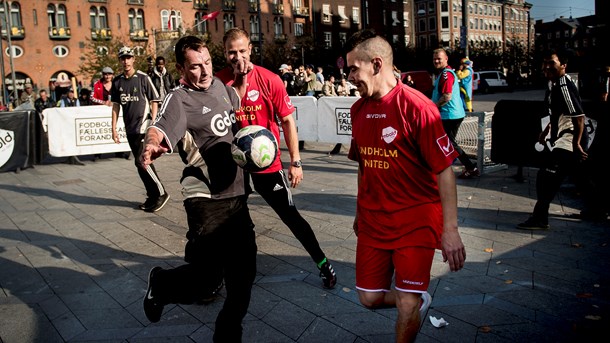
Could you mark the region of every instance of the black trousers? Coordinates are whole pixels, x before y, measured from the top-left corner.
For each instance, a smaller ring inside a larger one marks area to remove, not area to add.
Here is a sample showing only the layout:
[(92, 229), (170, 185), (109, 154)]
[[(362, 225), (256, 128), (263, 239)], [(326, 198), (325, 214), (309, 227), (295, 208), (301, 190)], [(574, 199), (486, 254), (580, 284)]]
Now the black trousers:
[(293, 201), (289, 183), (284, 170), (273, 173), (254, 173), (250, 174), (254, 188), (272, 208), (278, 215), (283, 222), (287, 226), (309, 254), (315, 263), (317, 264), (324, 260), (325, 256), (313, 231), (310, 225), (300, 214)]
[(140, 161), (139, 157), (142, 151), (144, 144), (143, 145), (144, 134), (127, 134), (127, 139), (134, 157), (134, 163), (137, 169), (139, 176), (143, 183), (146, 190), (146, 194), (148, 198), (156, 199), (161, 195), (165, 194), (165, 190), (153, 164), (151, 164), (145, 167)]
[(246, 196), (232, 198), (217, 200), (205, 198), (191, 198), (184, 201), (189, 226), (185, 251), (185, 260), (187, 264), (172, 269), (162, 270), (155, 273), (161, 301), (165, 304), (173, 303), (191, 304), (210, 294), (219, 284), (224, 276), (226, 291), (226, 297), (222, 309), (217, 317), (213, 342), (241, 342), (242, 330), (242, 321), (246, 314), (249, 306), (252, 286), (256, 273), (256, 259), (257, 249), (254, 228), (247, 205)]
[(548, 214), (551, 203), (560, 189), (561, 185), (568, 175), (572, 174), (580, 167), (579, 162), (576, 158), (573, 152), (557, 148), (548, 153), (545, 165), (538, 170), (536, 182), (537, 201), (534, 208), (533, 217), (544, 223), (548, 223)]

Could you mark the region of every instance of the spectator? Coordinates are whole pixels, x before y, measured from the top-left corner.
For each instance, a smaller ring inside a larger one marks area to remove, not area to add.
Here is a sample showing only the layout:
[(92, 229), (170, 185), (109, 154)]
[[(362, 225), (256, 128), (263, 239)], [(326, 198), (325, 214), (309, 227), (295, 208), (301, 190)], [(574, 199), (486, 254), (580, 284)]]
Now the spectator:
[(43, 113), (44, 109), (55, 107), (55, 103), (48, 97), (48, 93), (45, 89), (41, 89), (39, 92), (39, 97), (35, 101), (34, 106), (36, 111), (40, 116), (41, 120), (44, 120), (44, 116)]
[(102, 78), (95, 83), (93, 87), (94, 88), (93, 95), (91, 99), (94, 104), (101, 104), (109, 106), (112, 106), (112, 103), (110, 99), (111, 93), (112, 82), (114, 74), (113, 70), (109, 67), (104, 67), (102, 70)]
[(459, 80), (460, 94), (464, 105), (465, 111), (469, 112), (473, 112), (472, 102), (473, 96), (473, 73), (472, 62), (467, 58), (463, 58), (458, 71), (455, 72)]
[(313, 69), (313, 65), (309, 64), (305, 67), (305, 73), (306, 75), (304, 80), (307, 84), (305, 96), (315, 96), (316, 94), (316, 90), (319, 88), (317, 79)]
[(78, 99), (80, 106), (87, 106), (94, 105), (94, 104), (91, 98), (91, 92), (89, 89), (85, 88), (81, 88), (79, 94), (79, 99)]
[(317, 67), (316, 78), (316, 79), (319, 83), (323, 85), (325, 81), (325, 79), (323, 73), (323, 68), (321, 67)]
[(416, 89), (416, 85), (411, 75), (409, 74), (407, 74), (405, 82), (406, 85), (411, 87), (415, 89)]
[(279, 69), (284, 86), (289, 96), (293, 96), (297, 95), (295, 91), (294, 82), (294, 76), (291, 72), (289, 66), (286, 64), (282, 64)]
[(150, 77), (155, 87), (159, 93), (160, 99), (163, 100), (165, 96), (174, 86), (174, 80), (172, 76), (165, 67), (165, 58), (162, 56), (158, 56), (155, 60), (155, 66), (149, 74)]
[(345, 78), (341, 78), (340, 83), (337, 87), (337, 95), (340, 96), (349, 96), (350, 94), (350, 88), (347, 82), (347, 79)]
[(439, 109), (443, 125), (448, 136), (454, 148), (459, 154), (458, 158), (465, 168), (458, 177), (462, 179), (471, 179), (480, 175), (479, 170), (457, 143), (456, 137), (460, 126), (465, 117), (465, 113), (464, 106), (461, 99), (458, 79), (454, 71), (448, 64), (448, 55), (443, 48), (434, 50), (433, 55), (433, 64), (437, 73), (432, 96), (432, 101), (436, 104)]
[(296, 71), (295, 70), (294, 81), (294, 91), (295, 95), (299, 96), (301, 95), (305, 95), (307, 87), (307, 82), (304, 80), (308, 77), (307, 76), (304, 65), (300, 65)]
[(338, 96), (334, 86), (335, 79), (333, 75), (328, 76), (328, 80), (324, 82), (323, 88), (322, 90), (323, 96)]
[(36, 97), (36, 95), (33, 90), (33, 86), (31, 84), (27, 83), (26, 83), (24, 87), (24, 91), (21, 93), (20, 100), (20, 105), (22, 105), (28, 103), (31, 105), (31, 108), (34, 108), (34, 104)]
[(574, 172), (588, 156), (586, 151), (588, 137), (584, 127), (585, 117), (577, 87), (570, 77), (566, 72), (568, 61), (568, 57), (565, 51), (558, 51), (553, 50), (545, 52), (543, 59), (543, 71), (548, 81), (548, 86), (545, 96), (545, 104), (550, 116), (549, 123), (539, 136), (539, 143), (546, 145), (546, 137), (550, 132), (550, 142), (553, 147), (548, 158), (542, 167), (538, 170), (536, 182), (536, 192), (537, 200), (531, 215), (525, 222), (518, 224), (517, 228), (527, 230), (541, 230), (550, 228), (548, 221), (549, 209), (552, 202), (565, 178)]
[[(443, 128), (438, 111), (434, 104), (418, 92), (404, 85), (392, 74), (393, 54), (391, 44), (370, 30), (356, 32), (345, 44), (347, 65), (350, 70), (349, 78), (358, 88), (362, 97), (352, 105), (352, 137), (348, 158), (358, 163), (356, 212), (353, 228), (357, 237), (356, 258), (356, 286), (360, 302), (369, 309), (393, 307), (397, 309), (395, 342), (414, 342), (421, 324), (421, 320), (432, 300), (426, 291), (430, 285), (431, 269), (436, 249), (441, 249), (443, 260), (447, 262), (451, 271), (457, 271), (463, 268), (467, 255), (458, 230), (457, 201), (455, 178), (451, 164), (457, 153), (446, 148), (450, 143)], [(370, 113), (381, 113), (378, 118), (372, 119)]]
[(118, 57), (123, 68), (123, 73), (117, 76), (113, 81), (111, 98), (113, 102), (112, 115), (112, 136), (114, 143), (120, 144), (117, 123), (121, 109), (128, 143), (134, 156), (135, 164), (138, 174), (146, 190), (147, 199), (137, 207), (146, 212), (155, 212), (161, 210), (169, 200), (170, 196), (166, 191), (155, 169), (153, 164), (145, 165), (136, 157), (141, 154), (145, 132), (151, 122), (155, 121), (157, 115), (159, 95), (149, 76), (145, 73), (135, 68), (135, 53), (130, 47), (124, 46), (118, 51)]
[(71, 86), (68, 90), (67, 95), (62, 97), (59, 102), (59, 107), (76, 107), (80, 106), (80, 102), (78, 98), (76, 98), (74, 89)]

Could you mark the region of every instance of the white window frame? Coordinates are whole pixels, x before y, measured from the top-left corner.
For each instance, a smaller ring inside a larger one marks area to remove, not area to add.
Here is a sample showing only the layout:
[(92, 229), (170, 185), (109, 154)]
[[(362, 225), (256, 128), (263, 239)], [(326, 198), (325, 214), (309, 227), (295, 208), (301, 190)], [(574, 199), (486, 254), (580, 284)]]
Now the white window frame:
[(331, 22), (332, 14), (331, 10), (330, 9), (330, 4), (323, 4), (322, 7), (323, 7), (322, 14), (322, 22), (328, 23)]

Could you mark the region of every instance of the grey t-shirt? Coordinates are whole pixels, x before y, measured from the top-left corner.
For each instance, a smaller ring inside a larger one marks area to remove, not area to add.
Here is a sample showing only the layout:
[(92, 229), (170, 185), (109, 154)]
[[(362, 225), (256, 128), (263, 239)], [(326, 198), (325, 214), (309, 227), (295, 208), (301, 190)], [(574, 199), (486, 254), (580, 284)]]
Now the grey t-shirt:
[(172, 150), (177, 149), (183, 161), (186, 165), (181, 180), (184, 198), (203, 197), (217, 199), (233, 197), (245, 194), (243, 172), (233, 160), (231, 150), (233, 136), (237, 129), (234, 108), (239, 108), (239, 97), (233, 89), (225, 85), (215, 77), (210, 87), (206, 90), (194, 90), (183, 84), (169, 92), (163, 101), (156, 120), (153, 125), (163, 133), (165, 142)]

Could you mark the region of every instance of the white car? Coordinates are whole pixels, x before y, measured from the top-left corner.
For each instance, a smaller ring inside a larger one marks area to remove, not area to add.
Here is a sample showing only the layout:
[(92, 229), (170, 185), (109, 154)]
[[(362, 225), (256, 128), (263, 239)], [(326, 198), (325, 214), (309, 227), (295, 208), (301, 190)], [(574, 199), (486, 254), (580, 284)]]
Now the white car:
[(510, 91), (510, 87), (504, 74), (498, 71), (479, 71), (473, 73), (473, 90), (482, 93), (488, 93), (494, 91)]

